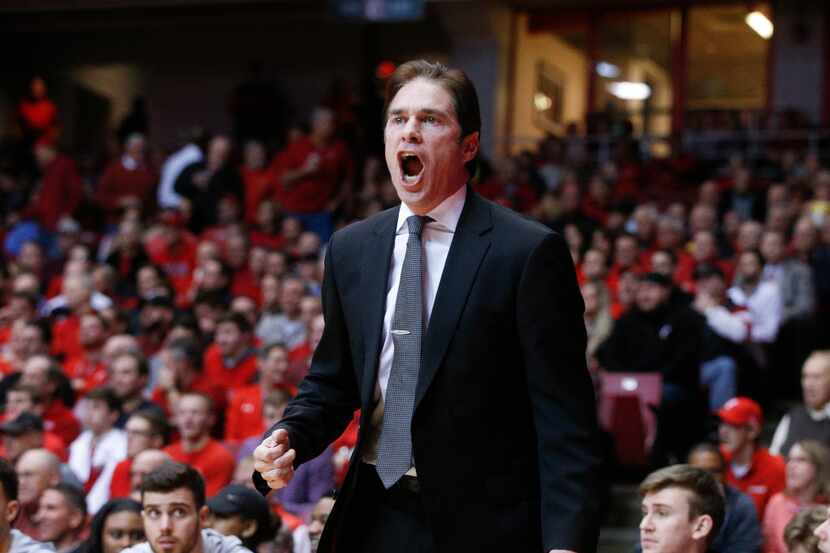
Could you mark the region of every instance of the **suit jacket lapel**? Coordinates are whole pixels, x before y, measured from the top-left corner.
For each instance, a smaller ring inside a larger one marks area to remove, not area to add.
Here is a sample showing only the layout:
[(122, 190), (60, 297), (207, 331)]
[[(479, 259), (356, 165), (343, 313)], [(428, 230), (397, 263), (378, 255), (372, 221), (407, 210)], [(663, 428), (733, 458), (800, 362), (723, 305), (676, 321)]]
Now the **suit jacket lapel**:
[(442, 275), (422, 348), (422, 363), (417, 384), (415, 403), (416, 408), (422, 399), (442, 361), (466, 302), (481, 263), (490, 245), (489, 230), (492, 226), (491, 208), (468, 186), (467, 197), (448, 255)]
[(380, 351), (389, 273), (395, 237), (398, 209), (390, 209), (379, 217), (375, 224), (371, 235), (364, 246), (362, 255), (361, 284), (366, 301), (364, 306), (363, 315), (364, 364), (361, 382), (361, 400), (363, 406), (370, 406), (376, 379)]

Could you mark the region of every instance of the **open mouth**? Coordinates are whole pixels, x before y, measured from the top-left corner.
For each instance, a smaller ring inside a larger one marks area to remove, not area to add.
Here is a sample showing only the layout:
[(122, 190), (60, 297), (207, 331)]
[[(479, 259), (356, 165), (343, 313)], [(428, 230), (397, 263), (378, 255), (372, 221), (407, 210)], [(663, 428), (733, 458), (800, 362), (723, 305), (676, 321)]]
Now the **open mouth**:
[(399, 161), (402, 173), (403, 181), (409, 184), (413, 184), (417, 182), (423, 170), (423, 162), (416, 154), (408, 153), (403, 153), (399, 155)]

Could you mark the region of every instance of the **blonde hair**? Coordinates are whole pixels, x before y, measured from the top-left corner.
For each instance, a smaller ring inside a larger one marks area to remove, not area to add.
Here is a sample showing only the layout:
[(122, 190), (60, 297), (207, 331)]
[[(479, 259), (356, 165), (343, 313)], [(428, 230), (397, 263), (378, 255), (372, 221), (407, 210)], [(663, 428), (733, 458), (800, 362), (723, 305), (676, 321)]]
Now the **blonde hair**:
[(785, 527), (783, 537), (788, 550), (792, 551), (801, 544), (808, 553), (819, 553), (818, 545), (819, 539), (813, 534), (814, 530), (826, 520), (828, 516), (828, 510), (826, 506), (817, 506), (805, 509), (796, 514)]

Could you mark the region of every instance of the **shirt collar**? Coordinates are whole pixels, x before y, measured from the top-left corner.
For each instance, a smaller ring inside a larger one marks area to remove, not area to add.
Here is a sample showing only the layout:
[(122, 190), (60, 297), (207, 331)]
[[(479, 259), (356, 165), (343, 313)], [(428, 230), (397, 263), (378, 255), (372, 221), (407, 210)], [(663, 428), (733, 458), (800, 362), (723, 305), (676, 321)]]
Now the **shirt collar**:
[[(437, 206), (426, 214), (433, 219), (428, 225), (454, 234), (466, 200), (467, 190), (467, 185), (459, 187), (459, 190), (444, 200)], [(396, 234), (401, 234), (409, 231), (406, 228), (406, 221), (410, 216), (414, 214), (408, 206), (402, 202), (400, 206), (396, 229)]]
[(815, 410), (805, 406), (806, 409), (810, 417), (814, 420), (818, 421), (830, 418), (830, 401), (821, 409)]

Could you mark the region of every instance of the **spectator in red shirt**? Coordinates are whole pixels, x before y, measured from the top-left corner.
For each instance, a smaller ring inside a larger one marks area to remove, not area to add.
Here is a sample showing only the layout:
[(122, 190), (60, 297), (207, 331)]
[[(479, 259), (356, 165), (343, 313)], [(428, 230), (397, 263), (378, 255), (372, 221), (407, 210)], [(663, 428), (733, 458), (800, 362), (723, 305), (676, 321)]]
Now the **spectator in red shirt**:
[(52, 333), (53, 337), (51, 353), (57, 357), (68, 361), (76, 357), (83, 355), (84, 351), (80, 341), (80, 326), (81, 316), (87, 313), (93, 312), (92, 299), (93, 291), (92, 280), (88, 274), (71, 274), (64, 279), (62, 287), (62, 295), (66, 301), (67, 316), (59, 319), (53, 324)]
[(251, 223), (249, 234), (252, 245), (275, 250), (283, 247), (284, 240), (281, 234), (279, 218), (280, 214), (278, 204), (270, 200), (264, 200), (257, 205), (256, 209), (255, 218)]
[(201, 370), (202, 358), (202, 353), (198, 343), (193, 338), (179, 337), (170, 341), (161, 352), (160, 356), (161, 364), (158, 371), (157, 385), (152, 394), (152, 401), (161, 407), (168, 416), (172, 415), (172, 406), (176, 405), (183, 395), (189, 393), (201, 393), (209, 396), (213, 401), (217, 409), (224, 409), (226, 402), (226, 391), (222, 382), (213, 382), (204, 377)]
[(13, 418), (8, 418), (0, 427), (0, 432), (3, 438), (3, 449), (2, 456), (14, 464), (23, 453), (31, 449), (43, 448), (48, 450), (64, 462), (68, 459), (68, 453), (65, 444), (55, 435), (44, 431), (42, 418), (29, 411), (25, 411)]
[(43, 411), (38, 414), (43, 418), (45, 430), (57, 434), (65, 444), (70, 444), (80, 433), (80, 424), (71, 411), (62, 401), (57, 392), (60, 381), (65, 378), (56, 363), (49, 357), (45, 355), (37, 355), (32, 357), (25, 363), (21, 372), (19, 383), (30, 386), (42, 391), (43, 403)]
[(143, 298), (139, 305), (138, 320), (138, 341), (145, 356), (149, 357), (157, 353), (164, 341), (173, 323), (175, 315), (175, 308), (168, 291), (162, 293)]
[(608, 276), (609, 288), (614, 288), (614, 283), (618, 283), (621, 275), (626, 272), (632, 271), (636, 274), (642, 273), (643, 269), (640, 263), (640, 248), (636, 237), (631, 234), (622, 234), (615, 239), (613, 257), (614, 261), (609, 271)]
[(26, 144), (30, 145), (34, 144), (53, 143), (57, 141), (59, 131), (57, 106), (48, 96), (47, 88), (44, 79), (36, 75), (31, 81), (28, 96), (22, 99), (18, 107), (18, 114), (21, 128)]
[(33, 218), (50, 231), (55, 229), (58, 221), (63, 215), (72, 215), (82, 200), (83, 194), (83, 184), (75, 162), (70, 158), (59, 153), (53, 144), (41, 143), (35, 146), (35, 157), (42, 172), (42, 177), (39, 184), (30, 197), (29, 202), (22, 214), (23, 218)]
[(128, 207), (140, 207), (145, 214), (154, 202), (155, 190), (158, 180), (158, 173), (148, 162), (146, 158), (146, 142), (144, 136), (136, 133), (129, 136), (125, 142), (123, 155), (119, 159), (113, 160), (105, 170), (98, 183), (96, 193), (96, 198), (100, 204), (110, 215), (113, 221), (119, 210)]
[(158, 450), (165, 446), (169, 432), (169, 426), (164, 415), (157, 409), (150, 409), (138, 410), (131, 415), (127, 421), (124, 429), (127, 437), (127, 457), (116, 466), (110, 484), (110, 498), (128, 497), (134, 489), (132, 482), (132, 472), (134, 461), (140, 453), (149, 450)]
[(235, 465), (233, 455), (217, 441), (210, 437), (210, 431), (214, 423), (213, 404), (210, 398), (201, 394), (188, 393), (182, 396), (175, 406), (175, 421), (181, 440), (164, 449), (174, 460), (194, 467), (204, 476), (207, 496), (212, 496), (231, 481)]
[(262, 142), (255, 140), (251, 140), (245, 143), (243, 150), (243, 164), (240, 171), (245, 188), (245, 203), (244, 218), (247, 224), (253, 224), (257, 220), (258, 206), (265, 201), (276, 199), (276, 178), (273, 168), (269, 166), (266, 148)]
[(771, 454), (757, 442), (762, 426), (762, 410), (756, 402), (747, 397), (736, 397), (727, 402), (717, 413), (721, 421), (719, 428), (719, 438), (722, 452), (729, 465), (727, 472), (727, 482), (752, 498), (755, 504), (759, 519), (763, 519), (766, 504), (773, 495), (782, 491), (785, 486), (785, 463), (782, 458)]
[(344, 204), (350, 194), (352, 171), (352, 160), (345, 143), (335, 138), (335, 115), (329, 108), (317, 107), (311, 116), (311, 133), (291, 144), (274, 160), (280, 185), (279, 199), (287, 213), (298, 218), (306, 229), (318, 234), (323, 242), (327, 242), (333, 230), (331, 214)]
[(231, 312), (220, 319), (217, 324), (214, 343), (205, 352), (203, 363), (203, 373), (207, 380), (222, 386), (229, 390), (235, 389), (250, 384), (256, 376), (257, 364), (251, 326), (247, 319), (240, 313)]
[(78, 340), (82, 350), (81, 354), (72, 357), (64, 365), (66, 375), (70, 378), (73, 390), (82, 397), (91, 390), (105, 383), (107, 379), (107, 370), (102, 357), (103, 346), (108, 338), (107, 326), (103, 318), (96, 312), (84, 313), (80, 318)]
[(263, 424), (263, 398), (275, 390), (284, 390), (289, 392), (292, 396), (296, 394), (296, 387), (290, 384), (286, 379), (289, 367), (287, 351), (284, 345), (279, 343), (275, 343), (267, 346), (260, 351), (258, 358), (258, 367), (259, 381), (257, 385), (240, 388), (233, 392), (226, 412), (225, 427), (225, 440), (240, 442), (252, 436), (260, 437), (265, 430)]
[(182, 214), (176, 209), (168, 209), (163, 211), (160, 218), (161, 228), (158, 234), (148, 239), (146, 249), (151, 261), (162, 269), (172, 284), (180, 300), (184, 299), (190, 286), (193, 271), (196, 266), (196, 255), (197, 241), (195, 237), (184, 228), (185, 220)]

